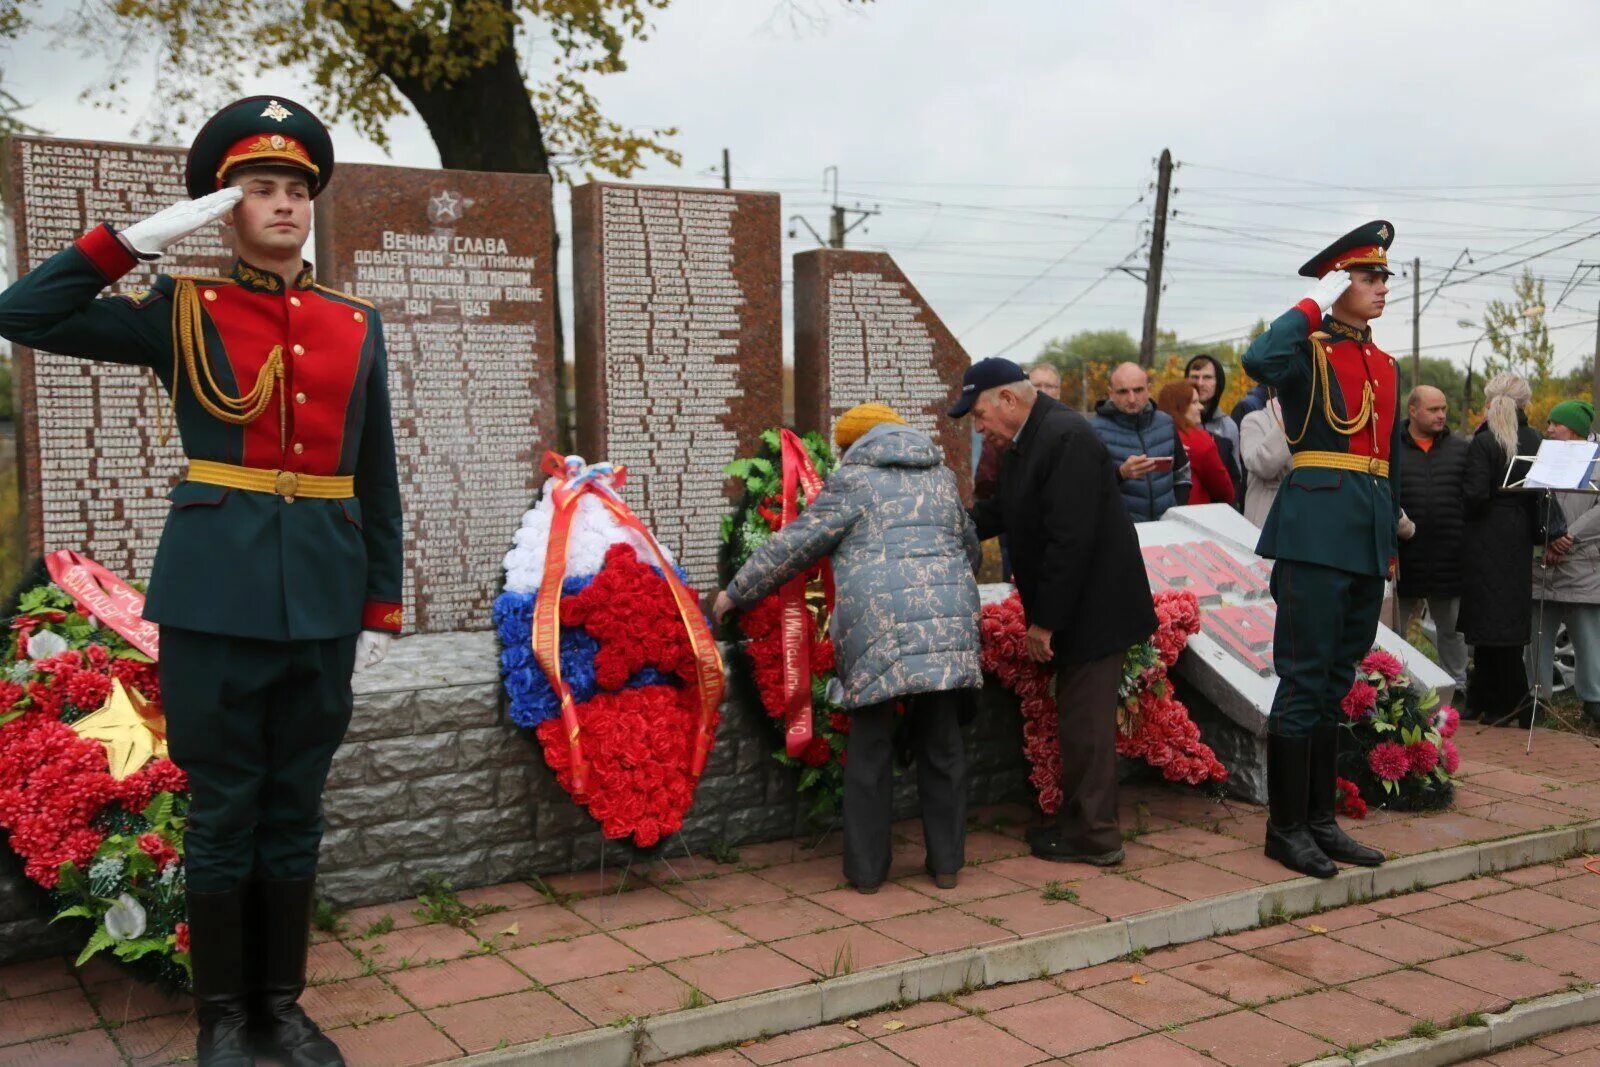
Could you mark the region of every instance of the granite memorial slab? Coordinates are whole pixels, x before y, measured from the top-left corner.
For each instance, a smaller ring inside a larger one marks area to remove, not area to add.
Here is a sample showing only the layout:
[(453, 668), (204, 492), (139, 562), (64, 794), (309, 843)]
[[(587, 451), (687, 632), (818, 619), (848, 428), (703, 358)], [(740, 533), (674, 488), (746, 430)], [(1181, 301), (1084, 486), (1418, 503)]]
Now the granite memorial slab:
[[(184, 457), (175, 435), (163, 446), (158, 429), (168, 397), (148, 369), (72, 358), (19, 346), (15, 348), (15, 402), (19, 444), (19, 492), (26, 547), (30, 557), (61, 548), (79, 549), (124, 577), (147, 576), (169, 506), (165, 496), (184, 470)], [(176, 148), (17, 136), (10, 139), (3, 166), (12, 278), (20, 277), (102, 222), (124, 227), (187, 197), (183, 180), (184, 152)], [(159, 265), (139, 265), (108, 291), (131, 292), (148, 288), (156, 272), (218, 274), (233, 260), (216, 226), (174, 244)]]
[[(1204, 737), (1230, 771), (1229, 789), (1258, 802), (1265, 803), (1265, 742), (1267, 718), (1278, 681), (1273, 669), (1272, 650), (1276, 611), (1269, 587), (1272, 561), (1260, 558), (1254, 549), (1260, 530), (1226, 504), (1209, 504), (1168, 509), (1161, 521), (1136, 524), (1152, 592), (1189, 590), (1199, 600), (1202, 629), (1191, 640), (1172, 672)], [(1375, 644), (1400, 658), (1418, 684), (1441, 690), (1454, 684), (1449, 675), (1388, 627), (1380, 625)]]
[(382, 313), (405, 528), (404, 618), (415, 633), (487, 629), (507, 530), (515, 529), (543, 481), (538, 462), (545, 449), (555, 447), (555, 328), (551, 180), (546, 176), (344, 164), (316, 206), (316, 259), (319, 282), (373, 302)]
[(703, 594), (717, 587), (720, 518), (732, 505), (723, 466), (757, 447), (760, 432), (782, 421), (782, 391), (779, 196), (773, 193), (591, 183), (574, 188), (572, 205), (575, 309), (575, 367), (579, 452), (591, 461), (605, 459), (628, 468), (628, 500)]
[(972, 437), (969, 424), (944, 416), (960, 389), (962, 376), (971, 361), (963, 348), (888, 253), (837, 249), (818, 249), (794, 255), (795, 416), (798, 428), (831, 436), (836, 418), (858, 404), (875, 401), (889, 404), (913, 426), (931, 435), (943, 449), (946, 464), (956, 472), (965, 498), (970, 499), (972, 479)]

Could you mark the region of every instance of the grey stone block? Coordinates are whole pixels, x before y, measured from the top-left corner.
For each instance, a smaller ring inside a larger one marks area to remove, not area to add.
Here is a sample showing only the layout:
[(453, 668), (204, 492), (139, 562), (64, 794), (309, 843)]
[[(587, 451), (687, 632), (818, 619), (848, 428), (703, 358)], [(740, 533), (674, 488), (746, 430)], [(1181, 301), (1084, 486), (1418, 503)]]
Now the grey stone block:
[(365, 744), (368, 780), (382, 781), (400, 778), (417, 778), (456, 770), (458, 758), (457, 733), (438, 733), (371, 741)]
[(386, 737), (402, 736), (419, 731), (414, 714), (415, 694), (407, 691), (388, 691), (364, 695), (355, 701), (351, 723), (346, 734), (346, 740), (363, 741)]
[(325, 789), (336, 789), (363, 784), (368, 778), (367, 742), (347, 742), (336, 751), (332, 761)]
[(472, 842), (458, 842), (450, 832), (451, 821), (449, 816), (437, 815), (432, 818), (383, 823), (363, 828), (360, 832), (365, 835), (365, 846), (371, 856), (403, 858), (450, 848), (458, 845), (469, 846)]
[(409, 895), (408, 889), (400, 884), (401, 865), (396, 861), (357, 868), (342, 870), (325, 869), (318, 872), (317, 891), (320, 896), (343, 908), (369, 903), (402, 899)]
[(514, 842), (532, 837), (533, 814), (525, 809), (491, 809), (457, 811), (451, 818), (454, 840), (486, 845)]
[[(497, 776), (494, 770), (471, 770), (410, 780), (403, 783), (408, 800), (408, 810), (416, 814), (484, 809), (496, 806)], [(531, 811), (528, 821), (531, 828)]]
[(363, 831), (358, 828), (346, 828), (325, 830), (320, 846), (319, 859), (321, 863), (333, 868), (345, 868), (359, 866), (366, 858), (366, 852), (363, 846)]
[(511, 726), (502, 719), (501, 690), (498, 682), (417, 690), (414, 695), (413, 715), (418, 732), (435, 732), (496, 726)]
[(528, 763), (532, 755), (530, 744), (514, 731), (500, 726), (492, 726), (462, 730), (457, 733), (459, 757), (458, 767), (463, 770), (517, 766)]
[(1559, 993), (1514, 1006), (1504, 1013), (1488, 1015), (1491, 1048), (1505, 1049), (1541, 1035), (1600, 1021), (1600, 989), (1591, 991)]
[(636, 1027), (607, 1027), (602, 1029), (547, 1039), (503, 1050), (495, 1050), (453, 1061), (454, 1067), (633, 1067)]
[(887, 967), (857, 974), (850, 974), (831, 978), (813, 987), (820, 992), (821, 1002), (820, 1021), (838, 1020), (879, 1010), (897, 1003), (900, 997), (900, 975), (895, 967)]
[(369, 784), (353, 784), (343, 788), (331, 788), (324, 793), (324, 812), (329, 826), (341, 828), (394, 820), (408, 814), (407, 782), (402, 781)]

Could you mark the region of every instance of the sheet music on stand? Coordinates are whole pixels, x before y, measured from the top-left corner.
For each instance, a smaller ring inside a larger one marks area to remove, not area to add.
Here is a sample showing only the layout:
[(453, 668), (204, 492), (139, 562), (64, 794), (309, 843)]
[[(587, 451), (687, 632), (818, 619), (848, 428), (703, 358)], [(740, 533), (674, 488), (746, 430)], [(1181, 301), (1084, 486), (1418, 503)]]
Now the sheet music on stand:
[[(1600, 494), (1600, 443), (1591, 441), (1542, 440), (1537, 454), (1513, 457), (1502, 483), (1502, 489), (1542, 494), (1544, 504), (1544, 548), (1547, 555), (1550, 547), (1549, 510), (1557, 506), (1556, 497), (1562, 494)], [(1548, 679), (1535, 676), (1531, 690), (1532, 706), (1526, 751), (1530, 752), (1541, 706), (1550, 717), (1566, 722), (1542, 694)], [(1548, 598), (1551, 567), (1545, 564), (1543, 588), (1534, 592), (1539, 607), (1535, 614), (1534, 647), (1541, 648), (1544, 625), (1544, 606)], [(1522, 477), (1514, 480), (1513, 475), (1522, 464), (1526, 464)], [(1534, 657), (1535, 666), (1541, 665), (1537, 652)], [(1587, 738), (1593, 745), (1600, 746), (1593, 738)]]
[(1523, 480), (1525, 488), (1576, 491), (1591, 491), (1598, 488), (1595, 483), (1595, 463), (1600, 450), (1600, 443), (1585, 441), (1544, 440)]

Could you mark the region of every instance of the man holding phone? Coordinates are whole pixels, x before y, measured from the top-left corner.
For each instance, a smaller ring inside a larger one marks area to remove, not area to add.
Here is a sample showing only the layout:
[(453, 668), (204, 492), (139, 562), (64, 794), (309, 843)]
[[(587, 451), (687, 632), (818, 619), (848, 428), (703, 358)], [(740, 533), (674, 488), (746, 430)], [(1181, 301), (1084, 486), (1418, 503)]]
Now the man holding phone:
[(1241, 362), (1249, 375), (1277, 390), (1292, 466), (1265, 521), (1257, 552), (1275, 560), (1270, 586), (1277, 605), (1273, 661), (1279, 681), (1268, 723), (1268, 821), (1265, 854), (1299, 873), (1331, 878), (1338, 861), (1377, 867), (1384, 855), (1349, 838), (1335, 821), (1335, 780), (1342, 701), (1376, 635), (1386, 578), (1395, 575), (1399, 505), (1394, 485), (1399, 458), (1398, 377), (1394, 359), (1373, 344), (1369, 323), (1383, 313), (1388, 288), (1387, 250), (1394, 236), (1391, 224), (1378, 219), (1348, 233), (1302, 266), (1299, 274), (1317, 280), (1305, 297), (1254, 341)]
[(1111, 396), (1100, 404), (1089, 422), (1115, 460), (1124, 502), (1134, 522), (1157, 520), (1170, 507), (1188, 502), (1190, 473), (1186, 454), (1171, 417), (1158, 409), (1150, 397), (1148, 373), (1135, 363), (1124, 363), (1115, 368), (1110, 377)]

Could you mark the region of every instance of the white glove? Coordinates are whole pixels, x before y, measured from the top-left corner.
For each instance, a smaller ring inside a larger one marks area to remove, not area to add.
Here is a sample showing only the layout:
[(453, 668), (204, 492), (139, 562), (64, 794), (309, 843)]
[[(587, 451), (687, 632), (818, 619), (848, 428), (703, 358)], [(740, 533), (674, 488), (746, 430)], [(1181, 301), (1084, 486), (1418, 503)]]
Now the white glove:
[(131, 225), (120, 232), (120, 236), (135, 254), (146, 259), (157, 259), (173, 244), (222, 217), (243, 198), (243, 190), (238, 187), (229, 187), (196, 199), (177, 203), (144, 220)]
[(1397, 534), (1400, 540), (1409, 540), (1413, 538), (1416, 532), (1416, 524), (1402, 511), (1399, 516)]
[(1351, 277), (1347, 271), (1332, 271), (1323, 277), (1305, 294), (1305, 298), (1315, 301), (1322, 312), (1327, 315), (1337, 300), (1351, 284)]
[(364, 630), (359, 636), (356, 647), (353, 673), (360, 673), (382, 662), (387, 656), (392, 638), (390, 633), (379, 631)]

